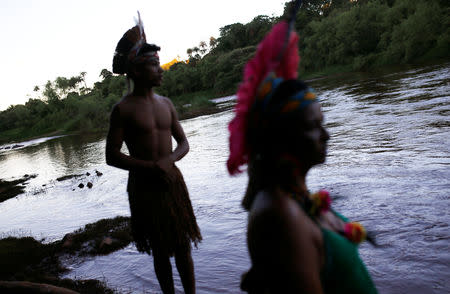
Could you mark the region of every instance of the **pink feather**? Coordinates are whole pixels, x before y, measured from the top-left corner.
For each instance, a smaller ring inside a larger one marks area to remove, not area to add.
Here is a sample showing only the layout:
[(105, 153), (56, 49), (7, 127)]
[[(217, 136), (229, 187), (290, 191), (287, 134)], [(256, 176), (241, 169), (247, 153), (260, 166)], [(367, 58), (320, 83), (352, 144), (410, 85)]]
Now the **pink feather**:
[(240, 86), (237, 93), (237, 103), (235, 107), (235, 117), (229, 124), (228, 128), (230, 132), (229, 144), (230, 150), (230, 154), (227, 163), (227, 167), (230, 174), (234, 174), (242, 172), (239, 167), (248, 162), (249, 147), (246, 141), (246, 134), (248, 122), (248, 113), (255, 100), (256, 93), (260, 84), (267, 75), (271, 72), (275, 72), (276, 76), (286, 79), (296, 79), (298, 74), (297, 69), (300, 58), (298, 52), (298, 36), (295, 32), (291, 32), (289, 38), (286, 48), (280, 61), (278, 56), (283, 49), (288, 28), (288, 22), (282, 21), (273, 27), (272, 29), (258, 46), (256, 55), (245, 65), (243, 81)]

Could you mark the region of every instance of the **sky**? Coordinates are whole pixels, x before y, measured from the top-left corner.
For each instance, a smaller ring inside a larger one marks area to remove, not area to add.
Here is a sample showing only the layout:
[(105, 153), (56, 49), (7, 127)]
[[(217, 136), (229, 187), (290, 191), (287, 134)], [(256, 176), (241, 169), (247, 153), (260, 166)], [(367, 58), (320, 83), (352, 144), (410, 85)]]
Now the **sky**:
[(88, 86), (99, 80), (100, 71), (105, 68), (112, 71), (112, 60), (116, 44), (125, 32), (134, 25), (139, 9), (148, 41), (161, 46), (160, 57), (161, 65), (179, 56), (183, 59), (187, 58), (186, 51), (204, 41), (208, 44), (211, 36), (218, 38), (220, 27), (239, 22), (244, 24), (249, 22), (258, 15), (281, 16), (286, 0), (192, 0), (188, 1), (154, 0), (77, 0), (0, 0), (0, 111), (5, 110), (9, 105), (23, 104), (30, 98), (37, 98), (38, 94), (33, 91), (35, 86), (42, 87), (48, 80), (53, 81), (58, 77), (70, 78), (85, 71)]

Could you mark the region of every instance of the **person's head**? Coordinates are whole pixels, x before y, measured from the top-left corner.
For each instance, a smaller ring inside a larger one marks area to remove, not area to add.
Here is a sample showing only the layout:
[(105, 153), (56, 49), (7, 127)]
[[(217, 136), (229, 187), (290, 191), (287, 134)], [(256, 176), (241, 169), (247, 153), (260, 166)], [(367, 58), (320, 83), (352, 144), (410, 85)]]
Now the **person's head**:
[(162, 75), (162, 70), (160, 66), (158, 52), (161, 48), (156, 45), (146, 43), (145, 34), (141, 23), (126, 32), (117, 44), (113, 60), (113, 73), (121, 74), (125, 74), (135, 82), (142, 82), (147, 83), (151, 86), (160, 86)]
[(329, 137), (323, 126), (323, 117), (320, 106), (313, 92), (304, 82), (297, 80), (281, 80), (273, 82), (276, 87), (272, 92), (257, 100), (252, 107), (249, 114), (249, 121), (247, 129), (247, 140), (249, 148), (249, 160), (259, 158), (268, 161), (276, 161), (283, 157), (294, 159), (304, 171), (316, 164), (324, 163), (326, 154), (326, 144)]
[(306, 84), (297, 80), (299, 56), (298, 46), (298, 35), (292, 31), (292, 27), (288, 22), (283, 21), (275, 25), (272, 29), (258, 45), (256, 53), (252, 59), (248, 61), (244, 69), (244, 77), (237, 93), (237, 103), (235, 107), (235, 115), (228, 125), (230, 133), (229, 141), (230, 153), (227, 163), (228, 170), (231, 175), (241, 172), (240, 167), (248, 162), (249, 182), (248, 189), (243, 204), (248, 209), (255, 191), (273, 186), (289, 188), (297, 174), (301, 173), (305, 175), (309, 168), (316, 164), (324, 162), (326, 151), (326, 143), (329, 137), (327, 133), (322, 126), (323, 117), (316, 96)]
[(162, 75), (163, 71), (160, 65), (159, 57), (157, 52), (160, 48), (153, 44), (149, 44), (145, 43), (139, 53), (136, 61), (132, 63), (129, 70), (127, 74), (131, 78), (136, 82), (140, 82), (147, 85), (152, 86), (160, 86), (162, 81)]
[(325, 161), (326, 151), (326, 146), (329, 136), (323, 125), (323, 117), (320, 106), (312, 90), (303, 82), (298, 80), (285, 80), (279, 79), (278, 84), (274, 90), (255, 101), (249, 112), (249, 119), (246, 132), (248, 148), (248, 164), (249, 182), (246, 194), (242, 203), (245, 209), (249, 209), (256, 194), (259, 190), (276, 186), (286, 189), (291, 189), (297, 180), (296, 176), (300, 173), (306, 174), (310, 167)]

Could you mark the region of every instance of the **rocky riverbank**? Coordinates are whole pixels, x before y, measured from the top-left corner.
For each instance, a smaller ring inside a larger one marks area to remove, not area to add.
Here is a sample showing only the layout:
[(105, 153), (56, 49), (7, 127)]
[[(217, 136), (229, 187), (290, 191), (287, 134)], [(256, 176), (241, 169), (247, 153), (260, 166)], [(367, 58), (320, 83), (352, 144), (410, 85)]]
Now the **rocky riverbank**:
[(89, 256), (106, 255), (123, 248), (131, 242), (130, 221), (128, 217), (121, 216), (111, 219), (103, 219), (88, 225), (72, 233), (65, 235), (63, 239), (46, 244), (31, 237), (24, 237), (20, 238), (10, 237), (0, 239), (0, 258), (2, 265), (0, 269), (0, 293), (71, 293), (75, 291), (81, 293), (116, 293), (115, 289), (109, 289), (103, 282), (96, 280), (73, 280), (60, 278), (61, 274), (67, 271), (60, 260), (71, 258), (83, 259)]
[[(15, 197), (25, 192), (25, 188), (29, 181), (29, 180), (38, 176), (37, 174), (30, 175), (26, 174), (20, 178), (16, 179), (12, 179), (8, 180), (0, 179), (0, 203), (7, 200)], [(75, 174), (63, 176), (55, 179), (55, 181), (60, 182), (65, 181), (71, 179), (79, 179), (77, 187), (80, 189), (87, 187), (89, 189), (93, 187), (93, 183), (96, 177), (100, 177), (104, 174), (96, 169), (91, 175), (90, 171), (83, 174)], [(71, 190), (75, 190), (74, 186)], [(45, 187), (46, 183), (42, 186)]]
[[(66, 259), (81, 259), (91, 256), (108, 254), (127, 246), (131, 241), (129, 217), (118, 217), (110, 219), (103, 219), (82, 228), (66, 235), (60, 240), (48, 244), (30, 237), (5, 237), (0, 240), (0, 293), (116, 293), (115, 289), (109, 289), (102, 281), (94, 280), (81, 280), (61, 279), (60, 276), (67, 271), (60, 261)], [(37, 177), (37, 174), (27, 175), (17, 179), (4, 180), (0, 179), (0, 203), (24, 193), (30, 179)], [(59, 182), (73, 180), (72, 190), (79, 189), (88, 189), (92, 188), (97, 178), (103, 175), (99, 170), (84, 173), (68, 175), (57, 178), (52, 182)]]
[(11, 198), (13, 198), (23, 193), (26, 185), (31, 178), (35, 178), (37, 175), (35, 174), (31, 175), (25, 174), (24, 176), (18, 179), (12, 180), (4, 180), (0, 179), (0, 202), (2, 202)]

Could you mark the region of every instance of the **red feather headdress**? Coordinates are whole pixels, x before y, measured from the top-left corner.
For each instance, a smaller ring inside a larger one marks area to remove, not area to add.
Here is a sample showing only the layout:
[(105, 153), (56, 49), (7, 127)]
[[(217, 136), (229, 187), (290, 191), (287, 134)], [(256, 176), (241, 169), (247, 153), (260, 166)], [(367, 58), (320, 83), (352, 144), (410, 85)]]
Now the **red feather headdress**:
[(258, 46), (256, 54), (245, 66), (243, 80), (237, 93), (237, 103), (235, 107), (235, 116), (229, 124), (228, 128), (230, 133), (229, 143), (230, 153), (227, 163), (227, 167), (230, 174), (235, 174), (241, 172), (240, 167), (248, 162), (249, 151), (249, 147), (246, 140), (249, 110), (254, 103), (261, 83), (268, 75), (273, 74), (278, 78), (289, 79), (296, 79), (298, 74), (298, 65), (300, 58), (298, 52), (298, 35), (294, 32), (289, 30), (289, 23), (282, 21), (274, 26), (264, 39)]

